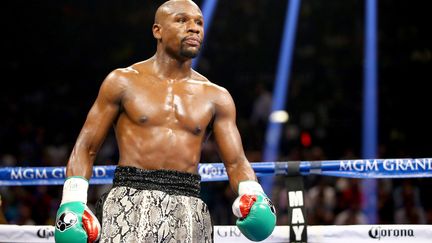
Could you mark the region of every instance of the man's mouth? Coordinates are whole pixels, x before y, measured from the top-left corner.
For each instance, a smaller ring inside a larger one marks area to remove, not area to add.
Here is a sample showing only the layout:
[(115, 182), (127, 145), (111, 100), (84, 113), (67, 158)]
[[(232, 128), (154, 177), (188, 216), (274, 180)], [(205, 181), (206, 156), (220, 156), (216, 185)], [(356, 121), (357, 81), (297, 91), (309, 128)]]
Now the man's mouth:
[(191, 46), (192, 46), (196, 47), (201, 45), (201, 40), (199, 38), (195, 37), (191, 37), (193, 36), (184, 38), (183, 42)]

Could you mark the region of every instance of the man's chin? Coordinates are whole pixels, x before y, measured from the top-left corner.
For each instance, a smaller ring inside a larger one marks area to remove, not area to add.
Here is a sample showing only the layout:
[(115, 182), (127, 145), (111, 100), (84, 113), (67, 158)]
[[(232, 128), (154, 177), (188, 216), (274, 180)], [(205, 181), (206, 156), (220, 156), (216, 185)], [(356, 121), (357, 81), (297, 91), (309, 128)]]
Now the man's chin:
[(180, 55), (186, 58), (194, 58), (198, 56), (200, 49), (201, 48), (191, 48), (189, 49), (184, 49), (180, 51)]
[(190, 58), (194, 58), (198, 56), (198, 52), (183, 51), (185, 52), (182, 52), (179, 54), (183, 57)]

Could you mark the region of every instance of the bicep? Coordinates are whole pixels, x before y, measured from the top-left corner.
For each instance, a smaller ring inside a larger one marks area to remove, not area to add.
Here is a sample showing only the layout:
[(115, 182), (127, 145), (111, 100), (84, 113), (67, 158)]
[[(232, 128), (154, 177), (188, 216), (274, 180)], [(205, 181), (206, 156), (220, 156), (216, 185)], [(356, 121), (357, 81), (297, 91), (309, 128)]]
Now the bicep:
[(94, 149), (99, 147), (103, 139), (107, 133), (119, 111), (119, 104), (107, 103), (97, 98), (87, 115), (86, 120), (83, 126), (79, 135), (77, 143), (81, 143), (90, 149)]

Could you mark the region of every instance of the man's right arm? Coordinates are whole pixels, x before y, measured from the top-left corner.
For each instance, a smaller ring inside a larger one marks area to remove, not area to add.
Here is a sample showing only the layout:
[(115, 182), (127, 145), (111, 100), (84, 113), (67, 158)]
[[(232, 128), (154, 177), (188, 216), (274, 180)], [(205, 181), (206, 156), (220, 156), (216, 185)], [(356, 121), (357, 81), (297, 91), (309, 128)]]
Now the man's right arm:
[(92, 167), (98, 151), (104, 139), (118, 114), (122, 97), (124, 92), (126, 79), (121, 70), (115, 70), (106, 77), (101, 86), (97, 97), (87, 116), (86, 120), (79, 134), (68, 161), (66, 173), (67, 177), (74, 176), (80, 176), (90, 180), (92, 172)]
[(55, 241), (63, 243), (74, 242), (93, 242), (97, 241), (100, 235), (100, 224), (92, 212), (87, 206), (87, 192), (92, 171), (93, 164), (97, 153), (104, 139), (120, 109), (120, 105), (127, 79), (122, 70), (116, 70), (107, 76), (100, 88), (97, 98), (90, 110), (73, 149), (66, 167), (66, 179), (63, 188), (63, 192), (61, 204), (57, 212), (55, 228)]

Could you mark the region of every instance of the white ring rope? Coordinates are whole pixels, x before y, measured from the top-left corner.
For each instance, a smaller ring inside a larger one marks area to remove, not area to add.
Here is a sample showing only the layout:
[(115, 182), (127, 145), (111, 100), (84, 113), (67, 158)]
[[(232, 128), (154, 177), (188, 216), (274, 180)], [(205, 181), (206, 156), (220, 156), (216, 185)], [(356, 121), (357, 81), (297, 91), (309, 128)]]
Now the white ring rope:
[[(411, 241), (417, 243), (430, 243), (432, 238), (432, 225), (344, 225), (342, 226), (308, 226), (308, 243), (379, 243), (383, 243), (406, 242)], [(9, 243), (54, 243), (54, 226), (46, 225), (37, 226), (29, 225), (0, 225), (0, 242)], [(214, 239), (215, 243), (248, 243), (252, 242), (245, 238), (239, 231), (236, 226), (214, 226)], [(262, 242), (271, 243), (276, 243), (289, 242), (289, 226), (277, 226), (271, 236)]]

